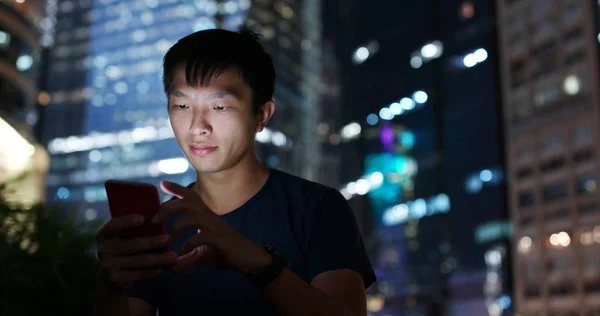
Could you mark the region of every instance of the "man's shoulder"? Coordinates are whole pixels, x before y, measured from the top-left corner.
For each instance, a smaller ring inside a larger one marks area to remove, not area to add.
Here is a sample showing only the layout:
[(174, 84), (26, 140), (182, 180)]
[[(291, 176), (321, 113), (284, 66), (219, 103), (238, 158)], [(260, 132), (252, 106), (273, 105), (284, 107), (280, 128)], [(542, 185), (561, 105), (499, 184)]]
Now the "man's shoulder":
[(306, 179), (290, 173), (279, 170), (272, 169), (274, 189), (284, 191), (283, 193), (298, 197), (307, 202), (311, 201), (318, 204), (325, 199), (336, 198), (342, 194), (336, 189), (318, 182)]

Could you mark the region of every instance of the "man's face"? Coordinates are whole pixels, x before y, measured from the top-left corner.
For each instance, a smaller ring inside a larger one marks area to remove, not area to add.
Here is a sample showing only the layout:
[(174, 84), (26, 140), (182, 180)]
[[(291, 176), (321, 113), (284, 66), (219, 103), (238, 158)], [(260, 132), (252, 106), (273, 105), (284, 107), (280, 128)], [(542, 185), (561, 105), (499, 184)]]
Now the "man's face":
[(172, 87), (169, 97), (169, 114), (171, 123), (176, 139), (189, 161), (198, 172), (207, 173), (213, 173), (229, 169), (244, 159), (252, 158), (254, 154), (254, 142), (255, 132), (262, 130), (271, 115), (266, 116), (260, 110), (258, 115), (254, 114), (252, 108), (252, 94), (250, 88), (244, 84), (238, 72), (233, 70), (227, 70), (211, 80), (209, 84), (198, 88), (190, 87), (186, 82), (184, 66), (179, 66), (173, 74)]

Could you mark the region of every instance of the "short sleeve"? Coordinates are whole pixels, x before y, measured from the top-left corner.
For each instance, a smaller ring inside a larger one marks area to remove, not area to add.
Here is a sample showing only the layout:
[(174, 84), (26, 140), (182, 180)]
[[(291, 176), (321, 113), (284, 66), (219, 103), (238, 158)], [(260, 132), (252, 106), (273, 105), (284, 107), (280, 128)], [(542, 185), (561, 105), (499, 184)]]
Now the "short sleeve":
[(128, 294), (128, 298), (137, 298), (147, 302), (152, 306), (155, 311), (158, 308), (161, 296), (162, 286), (164, 281), (166, 277), (166, 272), (161, 272), (160, 274), (152, 278), (141, 280), (133, 284), (133, 286), (129, 289)]
[(330, 270), (349, 269), (356, 271), (362, 275), (366, 289), (375, 282), (376, 278), (364, 244), (363, 238), (354, 214), (348, 203), (341, 193), (336, 190), (331, 189), (319, 204), (312, 222), (311, 227), (307, 260), (307, 268), (310, 281), (319, 274)]

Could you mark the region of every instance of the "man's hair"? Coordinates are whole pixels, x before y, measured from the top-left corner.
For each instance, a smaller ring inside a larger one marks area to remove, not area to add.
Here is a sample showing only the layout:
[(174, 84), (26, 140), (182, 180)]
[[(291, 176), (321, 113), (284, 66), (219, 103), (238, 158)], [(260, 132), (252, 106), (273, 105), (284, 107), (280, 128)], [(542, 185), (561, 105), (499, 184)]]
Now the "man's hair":
[(274, 91), (275, 77), (275, 72), (271, 56), (265, 50), (259, 40), (260, 36), (253, 27), (242, 25), (237, 32), (219, 29), (214, 29), (199, 31), (182, 38), (168, 50), (163, 61), (163, 84), (165, 93), (168, 97), (172, 88), (173, 75), (175, 68), (181, 65), (185, 65), (186, 80), (187, 84), (193, 87), (206, 86), (212, 79), (228, 69), (234, 69), (238, 71), (242, 80), (252, 90), (252, 105), (255, 114), (261, 106), (272, 99)]

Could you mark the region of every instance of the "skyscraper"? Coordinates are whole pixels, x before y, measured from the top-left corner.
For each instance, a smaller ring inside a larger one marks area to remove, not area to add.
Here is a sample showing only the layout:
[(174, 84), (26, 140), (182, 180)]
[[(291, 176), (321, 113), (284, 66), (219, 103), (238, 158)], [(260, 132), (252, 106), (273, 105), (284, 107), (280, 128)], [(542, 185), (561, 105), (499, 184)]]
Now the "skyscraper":
[(505, 197), (503, 139), (500, 95), (497, 69), (498, 61), (494, 3), (482, 1), (432, 1), (392, 3), (376, 7), (367, 2), (357, 1), (354, 14), (357, 32), (353, 52), (346, 51), (346, 58), (353, 58), (355, 66), (347, 71), (354, 82), (347, 83), (344, 101), (358, 113), (352, 119), (360, 122), (364, 157), (362, 174), (341, 189), (348, 199), (360, 199), (360, 195), (367, 195), (377, 226), (375, 232), (378, 242), (374, 259), (379, 279), (372, 291), (376, 309), (382, 315), (397, 313), (404, 315), (510, 315), (511, 298), (508, 244), (511, 232), (507, 217)]
[[(21, 1), (5, 1), (0, 3), (0, 184), (8, 181), (16, 191), (16, 195), (9, 198), (25, 204), (40, 202), (45, 199), (44, 184), (45, 174), (48, 168), (48, 158), (47, 153), (43, 147), (39, 145), (34, 137), (34, 128), (38, 120), (38, 115), (36, 109), (39, 97), (43, 103), (47, 95), (39, 92), (37, 83), (41, 52), (43, 48), (42, 33), (42, 22), (45, 16), (46, 6), (45, 1), (34, 1), (25, 3)], [(13, 182), (22, 176), (26, 176), (19, 181)]]
[(304, 92), (315, 84), (313, 76), (319, 76), (319, 68), (307, 62), (305, 54), (312, 50), (296, 50), (299, 46), (319, 39), (318, 16), (318, 0), (309, 0), (300, 2), (258, 1), (253, 5), (247, 0), (216, 1), (212, 0), (182, 1), (103, 1), (61, 1), (59, 8), (56, 29), (56, 43), (51, 56), (48, 87), (51, 94), (51, 102), (45, 116), (46, 125), (44, 133), (52, 159), (49, 181), (49, 193), (60, 199), (72, 202), (86, 218), (104, 217), (108, 216), (103, 182), (110, 178), (149, 182), (157, 185), (160, 178), (187, 184), (195, 179), (195, 173), (184, 158), (171, 132), (160, 76), (163, 55), (176, 40), (194, 31), (218, 27), (234, 29), (247, 19), (256, 22), (264, 34), (265, 45), (274, 56), (278, 77), (275, 99), (278, 105), (275, 117), (267, 130), (257, 135), (259, 158), (271, 166), (298, 174), (314, 174), (303, 166), (302, 160), (293, 160), (300, 153), (318, 155), (318, 148), (311, 147), (317, 132), (303, 134), (304, 129), (311, 125), (309, 114), (318, 113), (318, 104), (312, 102), (316, 96)]
[(525, 315), (543, 314), (596, 315), (600, 312), (600, 277), (597, 272), (599, 267), (600, 220), (598, 216), (598, 110), (600, 105), (598, 85), (598, 1), (522, 1), (497, 1), (500, 37), (502, 80), (503, 85), (505, 134), (507, 150), (510, 209), (515, 230), (515, 241), (513, 247), (515, 270), (514, 280), (517, 311)]

